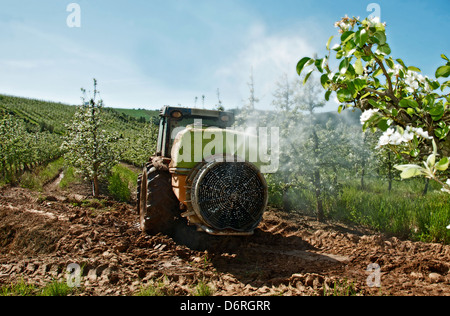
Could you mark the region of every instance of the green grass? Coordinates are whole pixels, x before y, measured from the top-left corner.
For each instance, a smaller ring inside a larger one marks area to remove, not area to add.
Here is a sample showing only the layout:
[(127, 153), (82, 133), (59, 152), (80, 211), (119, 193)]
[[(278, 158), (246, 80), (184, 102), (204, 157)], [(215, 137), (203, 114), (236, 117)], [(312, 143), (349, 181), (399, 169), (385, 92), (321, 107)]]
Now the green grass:
[(0, 296), (35, 296), (37, 290), (35, 286), (30, 284), (27, 284), (24, 280), (20, 280), (19, 282), (13, 284), (7, 285), (2, 286), (0, 289)]
[(133, 171), (125, 166), (126, 165), (119, 164), (112, 169), (112, 173), (108, 180), (108, 190), (112, 197), (116, 200), (122, 202), (129, 202), (131, 199), (131, 191), (135, 188), (137, 181), (138, 174)]
[(40, 288), (34, 285), (26, 283), (23, 279), (15, 283), (9, 285), (5, 285), (0, 288), (0, 296), (67, 296), (76, 293), (77, 289), (69, 287), (66, 282), (62, 281), (54, 281)]
[(172, 296), (174, 295), (173, 291), (170, 287), (169, 284), (169, 280), (164, 276), (165, 277), (159, 280), (151, 280), (147, 286), (141, 288), (138, 292), (133, 295), (135, 296)]
[(324, 296), (355, 296), (362, 295), (356, 288), (354, 283), (346, 279), (343, 280), (334, 282), (333, 286), (332, 288), (328, 288), (324, 287)]
[(26, 171), (20, 178), (20, 187), (31, 189), (31, 190), (42, 191), (44, 185), (56, 178), (63, 169), (64, 165), (64, 158), (60, 158), (46, 165), (39, 166), (30, 171)]
[(421, 195), (423, 188), (415, 181), (405, 182), (389, 193), (385, 190), (380, 190), (378, 185), (374, 184), (365, 190), (361, 190), (357, 185), (345, 185), (341, 196), (334, 201), (332, 209), (328, 211), (330, 217), (369, 227), (378, 231), (403, 238), (428, 242), (450, 243), (450, 230), (445, 229), (450, 223), (450, 196), (437, 190), (432, 190), (426, 196)]
[(75, 171), (74, 167), (68, 166), (67, 165), (64, 169), (64, 176), (61, 180), (59, 184), (59, 187), (63, 189), (66, 189), (70, 184), (79, 182), (80, 180), (80, 178), (75, 175)]
[[(384, 233), (402, 238), (420, 241), (450, 244), (450, 230), (446, 229), (450, 222), (450, 195), (442, 193), (438, 184), (430, 182), (428, 193), (424, 197), (423, 192), (425, 184), (423, 179), (413, 179), (405, 181), (395, 181), (390, 193), (387, 182), (376, 178), (366, 179), (364, 191), (361, 187), (358, 179), (343, 182), (340, 193), (323, 196), (324, 211), (327, 218), (362, 226)], [(292, 211), (310, 215), (316, 215), (316, 199), (312, 191), (304, 189), (290, 189), (287, 194)], [(280, 191), (271, 190), (271, 201), (275, 207), (282, 208), (283, 203)]]
[(193, 296), (211, 296), (214, 294), (214, 290), (204, 281), (200, 280), (202, 281), (199, 281), (194, 290)]
[(77, 290), (74, 288), (70, 288), (67, 284), (67, 282), (64, 282), (54, 281), (48, 284), (40, 291), (39, 296), (59, 296), (59, 297), (63, 296), (67, 296), (73, 293)]

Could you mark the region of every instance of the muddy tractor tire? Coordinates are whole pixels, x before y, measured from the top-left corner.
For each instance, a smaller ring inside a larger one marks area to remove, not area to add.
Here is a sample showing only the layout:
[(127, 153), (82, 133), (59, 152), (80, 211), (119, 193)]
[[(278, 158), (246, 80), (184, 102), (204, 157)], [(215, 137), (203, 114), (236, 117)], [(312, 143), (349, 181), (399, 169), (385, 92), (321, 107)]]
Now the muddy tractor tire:
[(159, 170), (150, 162), (144, 169), (142, 175), (138, 180), (139, 187), (138, 190), (138, 208), (141, 230), (150, 234), (156, 234), (160, 232), (167, 232), (171, 229), (179, 212), (179, 202), (172, 190), (171, 180), (171, 176), (169, 172), (164, 170)]

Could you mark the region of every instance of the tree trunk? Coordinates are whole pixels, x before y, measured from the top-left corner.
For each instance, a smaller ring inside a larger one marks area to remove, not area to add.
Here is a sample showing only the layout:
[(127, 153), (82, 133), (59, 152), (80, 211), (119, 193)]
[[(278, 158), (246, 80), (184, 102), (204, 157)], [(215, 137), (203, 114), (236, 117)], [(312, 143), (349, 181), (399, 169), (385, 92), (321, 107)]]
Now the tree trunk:
[(392, 170), (391, 152), (388, 152), (388, 178), (389, 186), (388, 191), (391, 192), (392, 188), (393, 175)]
[(333, 184), (336, 188), (338, 184), (338, 173), (337, 175), (338, 171), (336, 165), (333, 165), (333, 173), (334, 171)]
[(96, 198), (100, 197), (99, 196), (99, 185), (98, 176), (95, 172), (93, 179), (93, 196)]
[(285, 212), (289, 212), (291, 210), (290, 203), (288, 196), (288, 189), (284, 189), (286, 190), (283, 190), (282, 202), (283, 206), (282, 205), (284, 213)]
[(323, 205), (321, 194), (320, 181), (321, 183), (320, 170), (316, 168), (314, 175), (314, 179), (315, 193), (317, 205), (316, 204), (317, 213), (317, 217), (318, 221), (322, 223), (325, 222), (325, 218), (324, 214)]
[(427, 178), (425, 180), (425, 185), (423, 193), (423, 196), (426, 196), (428, 192), (429, 184), (430, 180), (431, 179)]
[(313, 127), (312, 136), (313, 134), (314, 148), (315, 164), (316, 164), (314, 172), (314, 181), (315, 192), (317, 207), (317, 218), (319, 222), (325, 222), (325, 218), (324, 214), (323, 205), (321, 194), (321, 181), (320, 170), (318, 164), (319, 139), (316, 132), (315, 127)]
[(364, 178), (365, 174), (365, 160), (362, 161), (361, 178), (360, 180), (361, 188), (363, 191), (365, 188)]

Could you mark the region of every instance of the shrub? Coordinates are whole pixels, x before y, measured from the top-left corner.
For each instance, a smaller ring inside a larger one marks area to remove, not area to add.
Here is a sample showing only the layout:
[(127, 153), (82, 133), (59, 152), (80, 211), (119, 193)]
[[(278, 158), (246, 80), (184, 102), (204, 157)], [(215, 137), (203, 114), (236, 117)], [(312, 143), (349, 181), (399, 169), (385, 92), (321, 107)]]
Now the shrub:
[(118, 201), (122, 202), (126, 202), (130, 201), (131, 197), (131, 193), (129, 187), (128, 188), (128, 183), (122, 180), (119, 174), (115, 173), (110, 177), (109, 181), (108, 190), (112, 197)]

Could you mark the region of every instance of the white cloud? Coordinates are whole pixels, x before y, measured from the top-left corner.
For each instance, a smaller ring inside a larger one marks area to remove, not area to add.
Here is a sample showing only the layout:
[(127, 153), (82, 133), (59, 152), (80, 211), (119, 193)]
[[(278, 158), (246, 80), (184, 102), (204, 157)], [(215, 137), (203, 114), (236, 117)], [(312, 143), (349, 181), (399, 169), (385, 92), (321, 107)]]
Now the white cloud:
[(224, 65), (217, 70), (214, 76), (218, 81), (223, 92), (225, 100), (233, 102), (233, 106), (241, 106), (243, 102), (242, 100), (247, 99), (249, 94), (247, 85), (252, 67), (254, 77), (256, 94), (261, 101), (257, 108), (267, 109), (270, 105), (275, 84), (284, 73), (293, 79), (296, 75), (296, 64), (303, 56), (312, 56), (317, 50), (312, 41), (308, 40), (309, 36), (305, 36), (301, 31), (292, 33), (267, 34), (266, 28), (259, 23), (252, 26), (248, 33), (248, 45), (244, 47), (229, 63)]

